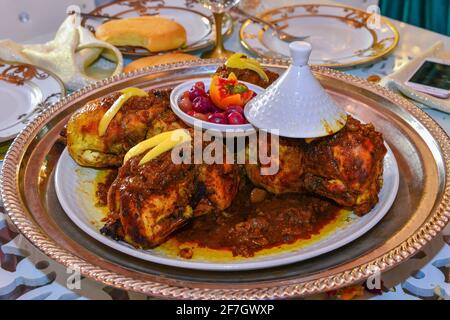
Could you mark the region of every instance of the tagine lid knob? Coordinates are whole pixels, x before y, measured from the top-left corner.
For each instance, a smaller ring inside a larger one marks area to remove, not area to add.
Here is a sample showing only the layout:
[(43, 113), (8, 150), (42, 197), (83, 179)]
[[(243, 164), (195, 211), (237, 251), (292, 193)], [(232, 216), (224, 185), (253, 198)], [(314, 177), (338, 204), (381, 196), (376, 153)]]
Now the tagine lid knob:
[(280, 76), (274, 83), (248, 103), (244, 110), (247, 120), (258, 129), (271, 132), (280, 136), (292, 138), (317, 138), (331, 135), (339, 131), (346, 125), (347, 115), (322, 86), (312, 72), (308, 64), (313, 49), (310, 43), (302, 42), (294, 42), (289, 45), (292, 63), (285, 73)]
[(310, 43), (296, 41), (298, 42), (293, 42), (289, 44), (290, 51), (293, 65), (301, 67), (303, 66), (307, 66), (312, 52), (312, 47)]

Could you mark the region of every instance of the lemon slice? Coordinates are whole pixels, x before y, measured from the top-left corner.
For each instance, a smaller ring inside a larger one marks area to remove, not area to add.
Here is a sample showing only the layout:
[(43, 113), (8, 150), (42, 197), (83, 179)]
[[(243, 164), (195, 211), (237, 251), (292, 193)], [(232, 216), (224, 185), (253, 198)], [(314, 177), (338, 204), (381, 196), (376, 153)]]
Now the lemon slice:
[(166, 139), (148, 152), (140, 161), (139, 165), (143, 165), (147, 163), (157, 157), (163, 153), (168, 151), (181, 144), (186, 142), (191, 141), (191, 137), (189, 133), (182, 129), (174, 130), (171, 135)]
[(141, 89), (130, 87), (120, 91), (122, 94), (107, 111), (103, 116), (99, 123), (98, 132), (99, 136), (104, 136), (107, 130), (109, 125), (113, 119), (125, 102), (134, 96), (139, 96), (141, 97), (148, 96), (148, 93)]
[(154, 147), (161, 143), (165, 140), (171, 137), (173, 131), (168, 131), (170, 132), (165, 132), (157, 135), (144, 141), (143, 141), (132, 148), (127, 152), (124, 158), (123, 163), (125, 163), (130, 159), (141, 154)]
[(227, 67), (241, 69), (248, 69), (256, 72), (264, 81), (268, 82), (270, 80), (269, 79), (267, 75), (264, 71), (259, 62), (253, 59), (245, 58), (245, 54), (241, 53), (236, 53), (230, 57), (226, 62), (225, 64)]
[(144, 156), (141, 160), (139, 164), (140, 165), (144, 164), (159, 156), (161, 154), (172, 149), (178, 145), (191, 140), (190, 134), (184, 129), (179, 129), (171, 131), (165, 132), (157, 135), (140, 143), (134, 147), (129, 150), (126, 154), (124, 158), (124, 164), (133, 157), (137, 156), (147, 151), (152, 148), (154, 148)]

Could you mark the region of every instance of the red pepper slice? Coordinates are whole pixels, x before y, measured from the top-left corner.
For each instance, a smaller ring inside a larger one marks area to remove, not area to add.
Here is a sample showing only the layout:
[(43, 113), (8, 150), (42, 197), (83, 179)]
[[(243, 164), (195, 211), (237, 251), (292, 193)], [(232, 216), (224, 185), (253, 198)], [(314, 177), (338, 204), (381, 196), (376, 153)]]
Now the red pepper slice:
[(210, 88), (210, 95), (211, 99), (216, 106), (224, 110), (225, 110), (232, 105), (244, 107), (245, 104), (253, 97), (254, 93), (243, 84), (238, 81), (235, 75), (232, 72), (227, 79), (216, 76), (213, 77)]

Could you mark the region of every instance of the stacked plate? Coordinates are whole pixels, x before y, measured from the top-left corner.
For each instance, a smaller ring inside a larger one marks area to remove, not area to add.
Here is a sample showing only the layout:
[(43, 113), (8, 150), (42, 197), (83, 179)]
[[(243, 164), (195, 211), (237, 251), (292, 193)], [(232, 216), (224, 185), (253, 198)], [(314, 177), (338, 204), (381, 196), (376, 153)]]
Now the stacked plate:
[[(268, 10), (258, 15), (261, 19), (269, 22), (288, 34), (299, 36), (310, 36), (305, 40), (311, 43), (314, 49), (311, 58), (311, 64), (333, 67), (349, 67), (373, 62), (390, 53), (396, 48), (399, 40), (399, 33), (389, 20), (376, 14), (368, 13), (359, 9), (337, 5), (313, 4), (315, 5), (303, 5), (287, 6)], [(243, 46), (256, 55), (267, 58), (289, 58), (289, 43), (283, 41), (278, 38), (275, 31), (266, 24), (250, 20), (246, 20), (240, 30), (240, 38)]]
[(45, 71), (29, 65), (19, 65), (0, 61), (0, 142), (6, 141), (13, 138), (30, 122), (42, 111), (65, 95), (65, 90), (61, 81), (55, 76)]

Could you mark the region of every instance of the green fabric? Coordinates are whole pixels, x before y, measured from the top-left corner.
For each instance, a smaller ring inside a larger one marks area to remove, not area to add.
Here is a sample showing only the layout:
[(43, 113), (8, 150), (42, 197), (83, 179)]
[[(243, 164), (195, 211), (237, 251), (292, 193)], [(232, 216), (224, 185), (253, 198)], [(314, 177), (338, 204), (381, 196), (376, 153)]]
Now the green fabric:
[(380, 6), (382, 14), (391, 18), (444, 34), (450, 35), (450, 0), (380, 0)]

